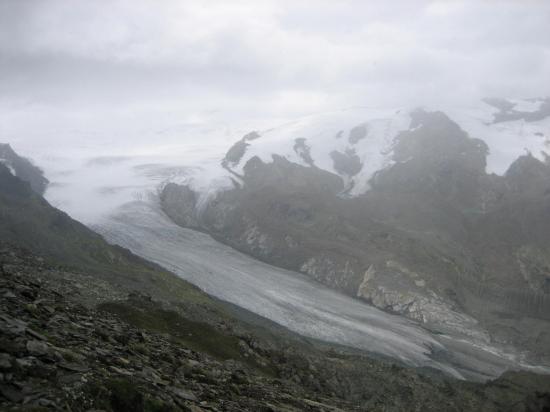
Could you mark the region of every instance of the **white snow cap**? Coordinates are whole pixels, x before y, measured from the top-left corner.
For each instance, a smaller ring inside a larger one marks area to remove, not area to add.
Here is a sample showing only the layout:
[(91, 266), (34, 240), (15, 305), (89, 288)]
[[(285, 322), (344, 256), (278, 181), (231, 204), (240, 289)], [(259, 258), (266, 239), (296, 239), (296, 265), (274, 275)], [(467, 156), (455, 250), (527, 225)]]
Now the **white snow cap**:
[[(392, 150), (396, 136), (403, 131), (410, 130), (412, 109), (400, 109), (386, 110), (360, 107), (341, 111), (312, 115), (278, 127), (259, 132), (260, 138), (242, 140), (246, 143), (245, 153), (237, 161), (226, 163), (231, 171), (240, 174), (248, 161), (257, 155), (265, 163), (273, 161), (273, 155), (281, 156), (292, 162), (305, 166), (313, 166), (341, 176), (347, 187), (349, 195), (360, 195), (369, 189), (369, 181), (376, 172), (392, 165)], [(488, 146), (487, 173), (503, 174), (519, 156), (529, 153), (543, 161), (545, 152), (550, 149), (550, 114), (537, 121), (522, 115), (540, 112), (544, 105), (550, 105), (550, 100), (538, 99), (517, 100), (501, 100), (508, 106), (507, 111), (482, 100), (469, 107), (426, 107), (428, 111), (440, 110), (446, 114), (473, 138), (482, 139)], [(494, 122), (498, 113), (515, 114), (514, 120)], [(337, 157), (350, 167), (339, 167)], [(350, 166), (354, 161), (360, 165), (354, 169)]]

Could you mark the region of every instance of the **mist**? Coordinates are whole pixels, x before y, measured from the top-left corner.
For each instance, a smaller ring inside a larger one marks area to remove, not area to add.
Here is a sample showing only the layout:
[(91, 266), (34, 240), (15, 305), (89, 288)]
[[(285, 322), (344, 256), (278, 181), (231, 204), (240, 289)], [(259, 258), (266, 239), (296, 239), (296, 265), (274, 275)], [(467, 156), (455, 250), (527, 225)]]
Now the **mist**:
[[(98, 167), (89, 166), (90, 159), (106, 156), (130, 156), (135, 164), (162, 163), (166, 165), (199, 162), (221, 155), (229, 145), (248, 131), (266, 129), (306, 115), (353, 107), (466, 106), (486, 96), (520, 98), (550, 95), (550, 3), (543, 1), (397, 1), (389, 3), (356, 1), (246, 1), (228, 2), (121, 0), (110, 1), (60, 0), (0, 0), (0, 141), (11, 143), (15, 150), (36, 160), (55, 184), (49, 190), (50, 199), (61, 207), (90, 182)], [(114, 172), (120, 181), (115, 186), (132, 187), (144, 184), (142, 178)], [(57, 197), (56, 188), (73, 184), (79, 190)], [(70, 208), (74, 214), (82, 208)]]

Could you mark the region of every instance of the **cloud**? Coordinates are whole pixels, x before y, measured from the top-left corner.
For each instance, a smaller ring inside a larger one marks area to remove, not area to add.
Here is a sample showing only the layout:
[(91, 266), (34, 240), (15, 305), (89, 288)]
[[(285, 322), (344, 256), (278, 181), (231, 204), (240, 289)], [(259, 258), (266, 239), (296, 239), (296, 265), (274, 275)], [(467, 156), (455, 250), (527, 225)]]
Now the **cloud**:
[[(463, 0), (394, 0), (390, 2), (362, 0), (0, 0), (0, 142), (10, 142), (17, 151), (36, 160), (54, 184), (49, 192), (49, 200), (85, 221), (128, 200), (135, 188), (144, 185), (143, 177), (129, 171), (126, 164), (105, 168), (88, 166), (90, 158), (101, 156), (131, 156), (136, 165), (157, 163), (176, 165), (218, 161), (229, 145), (250, 130), (266, 129), (310, 113), (359, 106), (382, 106), (397, 108), (414, 105), (465, 104), (485, 96), (529, 97), (550, 95), (550, 2), (545, 0)], [(121, 191), (111, 190), (116, 180)]]
[[(20, 125), (14, 126), (10, 119), (21, 119), (31, 106), (42, 112), (52, 109), (50, 113), (73, 112), (76, 120), (84, 113), (98, 119), (113, 113), (139, 112), (146, 117), (164, 110), (211, 121), (214, 116), (230, 122), (251, 118), (273, 121), (319, 111), (357, 105), (409, 105), (441, 101), (462, 102), (490, 95), (525, 97), (550, 94), (550, 1), (397, 1), (259, 0), (254, 1), (146, 0), (0, 0), (0, 125), (9, 136), (24, 131)], [(71, 113), (62, 116), (66, 123)]]

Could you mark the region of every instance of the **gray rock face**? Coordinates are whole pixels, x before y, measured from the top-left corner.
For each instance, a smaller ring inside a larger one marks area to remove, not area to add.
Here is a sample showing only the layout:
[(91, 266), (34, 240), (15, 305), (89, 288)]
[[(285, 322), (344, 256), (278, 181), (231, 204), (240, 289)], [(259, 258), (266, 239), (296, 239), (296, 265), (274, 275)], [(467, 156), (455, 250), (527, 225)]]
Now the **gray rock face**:
[(247, 142), (258, 138), (261, 136), (256, 132), (251, 132), (246, 135), (240, 140), (233, 145), (228, 151), (225, 157), (222, 162), (224, 167), (228, 167), (239, 162), (246, 152), (247, 148), (249, 144)]
[(334, 165), (335, 170), (344, 175), (353, 176), (360, 172), (362, 168), (362, 164), (360, 159), (356, 153), (353, 149), (348, 149), (343, 153), (339, 151), (335, 151), (331, 152), (331, 158), (333, 159)]
[(298, 154), (305, 163), (313, 167), (314, 163), (310, 153), (310, 148), (307, 144), (307, 139), (303, 138), (296, 138), (295, 141), (294, 147), (294, 151)]
[[(193, 216), (195, 226), (224, 242), (269, 263), (305, 273), (325, 284), (368, 301), (381, 308), (419, 320), (435, 330), (446, 333), (450, 330), (484, 341), (490, 339), (505, 345), (516, 345), (550, 362), (550, 266), (546, 263), (550, 252), (550, 165), (527, 155), (518, 159), (503, 177), (485, 173), (487, 146), (482, 141), (470, 137), (442, 113), (419, 112), (414, 114), (411, 129), (398, 135), (394, 143), (393, 165), (378, 172), (371, 181), (371, 190), (359, 197), (345, 198), (340, 195), (346, 188), (340, 177), (313, 167), (303, 167), (279, 157), (267, 165), (255, 157), (245, 165), (242, 187), (220, 193), (197, 215), (193, 208), (191, 195), (183, 195), (190, 189), (175, 185), (167, 186), (162, 198), (164, 211), (178, 224), (189, 227), (189, 216)], [(184, 196), (188, 201), (177, 201)]]
[(197, 206), (197, 196), (192, 190), (184, 186), (179, 186), (172, 183), (169, 183), (162, 192), (162, 198), (163, 202), (171, 204), (177, 204), (181, 206), (178, 209), (174, 211), (174, 218), (183, 226), (191, 228), (199, 228), (198, 217), (196, 212)]
[(366, 137), (368, 133), (368, 128), (364, 125), (358, 125), (350, 130), (348, 138), (349, 143), (354, 144), (355, 144), (360, 140)]

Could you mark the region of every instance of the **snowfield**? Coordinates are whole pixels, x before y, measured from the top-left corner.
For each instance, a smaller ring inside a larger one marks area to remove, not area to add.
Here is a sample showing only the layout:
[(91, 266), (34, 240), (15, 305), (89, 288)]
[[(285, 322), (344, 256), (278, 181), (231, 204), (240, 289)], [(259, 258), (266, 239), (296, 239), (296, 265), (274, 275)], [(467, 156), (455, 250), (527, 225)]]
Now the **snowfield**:
[[(351, 189), (349, 195), (359, 195), (369, 189), (369, 181), (376, 172), (392, 164), (392, 151), (395, 139), (400, 132), (411, 130), (411, 114), (415, 109), (384, 110), (365, 108), (357, 108), (310, 116), (276, 128), (258, 132), (261, 137), (247, 142), (246, 152), (241, 159), (229, 168), (242, 175), (244, 166), (252, 157), (257, 156), (265, 162), (271, 162), (273, 155), (280, 155), (292, 162), (311, 167), (295, 148), (296, 139), (304, 139), (314, 166), (341, 176)], [(468, 107), (422, 108), (427, 111), (442, 111), (472, 137), (481, 139), (488, 145), (487, 172), (502, 175), (519, 156), (529, 153), (541, 160), (545, 159), (545, 153), (550, 150), (550, 116), (537, 121), (516, 120), (493, 123), (494, 117), (500, 110), (482, 101)], [(361, 162), (362, 168), (357, 174), (351, 175), (344, 173), (336, 167), (333, 157), (334, 152), (356, 155)], [(513, 109), (523, 113), (533, 113), (541, 108), (543, 101), (517, 100), (511, 102)], [(353, 135), (358, 128), (364, 128), (364, 135)]]

